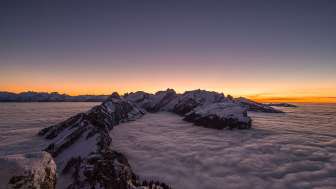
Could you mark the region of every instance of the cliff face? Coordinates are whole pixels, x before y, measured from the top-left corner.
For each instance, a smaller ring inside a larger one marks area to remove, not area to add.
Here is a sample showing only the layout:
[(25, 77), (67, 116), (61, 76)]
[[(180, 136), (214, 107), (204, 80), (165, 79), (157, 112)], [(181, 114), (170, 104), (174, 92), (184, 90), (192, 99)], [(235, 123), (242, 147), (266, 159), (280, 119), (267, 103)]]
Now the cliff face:
[(170, 111), (185, 117), (184, 120), (188, 121), (200, 126), (218, 129), (228, 128), (247, 129), (251, 127), (251, 120), (247, 114), (247, 110), (251, 109), (232, 99), (226, 98), (223, 94), (201, 90), (189, 91), (182, 94), (177, 94), (172, 88), (165, 91), (160, 91), (154, 94), (150, 94), (143, 92), (130, 93), (123, 96), (114, 93), (101, 104), (84, 113), (80, 113), (60, 123), (41, 130), (38, 134), (52, 141), (46, 149), (54, 158), (57, 165), (58, 182), (57, 187), (62, 188), (136, 188), (142, 186), (155, 186), (158, 188), (170, 188), (166, 184), (158, 182), (141, 182), (133, 172), (126, 158), (123, 154), (114, 151), (111, 145), (112, 139), (109, 135), (109, 131), (116, 125), (123, 122), (133, 121), (139, 118), (148, 112)]
[(227, 128), (232, 129), (236, 128), (241, 129), (247, 129), (251, 128), (251, 124), (252, 122), (251, 118), (247, 116), (247, 108), (238, 105), (234, 103), (213, 103), (213, 104), (202, 106), (204, 107), (198, 107), (186, 114), (184, 120), (192, 122), (197, 125), (210, 128), (221, 129)]

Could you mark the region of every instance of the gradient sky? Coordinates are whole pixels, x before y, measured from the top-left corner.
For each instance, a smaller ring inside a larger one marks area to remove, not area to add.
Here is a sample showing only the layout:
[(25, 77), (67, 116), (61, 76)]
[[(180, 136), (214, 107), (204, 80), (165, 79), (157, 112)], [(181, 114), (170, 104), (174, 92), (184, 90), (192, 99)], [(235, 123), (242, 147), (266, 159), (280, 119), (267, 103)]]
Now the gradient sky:
[(0, 4), (0, 91), (20, 92), (29, 90), (40, 91), (56, 91), (72, 94), (108, 94), (114, 91), (122, 92), (141, 90), (152, 92), (162, 89), (174, 88), (179, 92), (199, 88), (218, 91), (237, 96), (247, 96), (255, 98), (289, 99), (318, 97), (336, 101), (336, 1), (330, 0), (275, 0), (253, 1), (249, 0), (215, 1), (141, 1), (137, 0), (103, 1), (94, 1), (74, 0), (60, 1), (34, 0), (30, 1), (2, 0)]

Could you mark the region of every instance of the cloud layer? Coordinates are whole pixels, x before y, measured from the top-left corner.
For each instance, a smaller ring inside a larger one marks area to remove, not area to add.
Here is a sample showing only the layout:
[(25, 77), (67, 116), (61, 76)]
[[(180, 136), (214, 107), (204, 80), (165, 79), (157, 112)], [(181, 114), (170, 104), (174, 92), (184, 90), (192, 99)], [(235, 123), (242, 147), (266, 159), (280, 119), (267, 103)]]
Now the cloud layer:
[[(236, 130), (232, 131), (208, 129), (194, 126), (183, 121), (180, 117), (168, 113), (150, 114), (137, 121), (120, 125), (113, 129), (111, 133), (114, 147), (126, 154), (136, 173), (145, 178), (153, 178), (162, 180), (176, 188), (197, 189), (214, 188), (212, 189), (231, 188), (330, 188), (336, 185), (336, 136), (329, 134), (336, 122), (332, 116), (336, 109), (334, 108), (329, 111), (320, 111), (315, 107), (303, 107), (295, 110), (285, 115), (277, 115), (256, 113), (251, 115), (254, 119), (253, 125), (254, 129), (246, 131)], [(315, 116), (309, 117), (303, 113), (311, 113), (315, 111)], [(320, 125), (315, 125), (316, 120)]]

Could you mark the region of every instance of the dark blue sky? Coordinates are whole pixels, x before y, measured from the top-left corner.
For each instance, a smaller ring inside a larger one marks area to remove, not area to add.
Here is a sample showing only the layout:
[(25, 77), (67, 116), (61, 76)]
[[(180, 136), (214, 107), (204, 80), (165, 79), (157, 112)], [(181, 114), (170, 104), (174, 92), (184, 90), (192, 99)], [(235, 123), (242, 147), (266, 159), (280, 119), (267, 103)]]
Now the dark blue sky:
[[(175, 86), (166, 78), (175, 73), (180, 80), (187, 75), (194, 82), (194, 86), (207, 87), (211, 89), (218, 90), (239, 86), (235, 93), (250, 94), (268, 92), (261, 89), (270, 85), (270, 81), (282, 87), (289, 83), (298, 82), (297, 85), (302, 86), (307, 82), (311, 82), (310, 90), (314, 90), (315, 85), (335, 81), (336, 61), (336, 1), (329, 0), (299, 0), (283, 1), (277, 0), (253, 1), (249, 0), (221, 1), (138, 1), (134, 0), (112, 1), (36, 1), (0, 1), (0, 67), (1, 65), (0, 77), (6, 84), (0, 85), (1, 90), (16, 90), (43, 89), (40, 85), (49, 85), (46, 90), (63, 89), (57, 83), (64, 83), (67, 77), (75, 86), (85, 74), (84, 80), (99, 82), (112, 89), (121, 90), (136, 89), (130, 81), (123, 79), (122, 74), (129, 75), (131, 79), (138, 78), (143, 81), (144, 86), (154, 85), (147, 90)], [(150, 73), (158, 78), (157, 83), (152, 83)], [(48, 80), (36, 86), (32, 85), (37, 80)], [(125, 82), (124, 86), (115, 86), (117, 82)], [(35, 78), (36, 73), (43, 73), (41, 77)], [(100, 75), (111, 74), (111, 79)], [(107, 92), (97, 87), (96, 92)], [(214, 85), (218, 80), (222, 85)], [(203, 81), (199, 78), (200, 74), (204, 77)], [(328, 90), (334, 87), (327, 85)], [(175, 85), (181, 89), (186, 87)], [(233, 81), (232, 77), (240, 78)], [(288, 90), (296, 87), (291, 85)], [(65, 87), (64, 92), (70, 91)], [(86, 92), (78, 89), (79, 93)], [(248, 87), (241, 83), (248, 83)], [(25, 70), (25, 74), (20, 75)]]

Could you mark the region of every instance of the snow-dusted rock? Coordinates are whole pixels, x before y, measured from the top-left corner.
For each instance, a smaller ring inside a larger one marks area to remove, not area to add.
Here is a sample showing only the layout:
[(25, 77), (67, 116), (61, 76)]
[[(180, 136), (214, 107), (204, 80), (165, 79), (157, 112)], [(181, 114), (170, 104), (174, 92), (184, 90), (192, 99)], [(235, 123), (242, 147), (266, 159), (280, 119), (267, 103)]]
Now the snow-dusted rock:
[(159, 91), (150, 97), (150, 104), (148, 108), (147, 106), (147, 110), (150, 112), (155, 112), (159, 111), (166, 110), (166, 106), (172, 101), (178, 97), (178, 96), (174, 90), (172, 89), (168, 89), (165, 91)]
[(247, 129), (251, 127), (251, 118), (247, 114), (247, 108), (240, 106), (235, 103), (227, 102), (223, 102), (219, 103), (215, 103), (198, 107), (186, 114), (185, 120), (193, 123), (200, 126), (219, 129), (228, 128), (232, 129), (234, 128), (243, 129)]
[(56, 184), (56, 165), (53, 159), (49, 153), (45, 152), (38, 152), (40, 153), (23, 154), (19, 154), (6, 156), (0, 158), (0, 188), (6, 188), (25, 189), (29, 189), (33, 188), (38, 189), (54, 189)]
[(194, 90), (192, 91), (188, 91), (179, 96), (177, 100), (174, 102), (176, 103), (173, 107), (173, 112), (174, 112), (180, 115), (184, 115), (189, 112), (193, 110), (195, 108), (199, 106), (209, 105), (210, 104), (220, 102), (224, 102), (227, 100), (223, 93), (211, 92), (203, 90)]
[(272, 107), (264, 104), (253, 101), (243, 97), (240, 97), (235, 99), (235, 101), (241, 105), (247, 107), (248, 109), (248, 111), (262, 112), (269, 113), (283, 113), (283, 112)]
[(153, 95), (142, 91), (138, 91), (136, 92), (126, 93), (124, 96), (124, 98), (136, 105), (143, 110), (146, 110), (148, 106), (149, 107), (151, 102), (150, 97)]
[(174, 90), (172, 89), (168, 89), (164, 91), (159, 91), (154, 94), (150, 94), (142, 91), (140, 91), (133, 93), (125, 94), (124, 97), (128, 100), (135, 104), (139, 107), (149, 112), (156, 112), (166, 110), (170, 108), (167, 108), (167, 107), (169, 103), (177, 98), (178, 96)]

